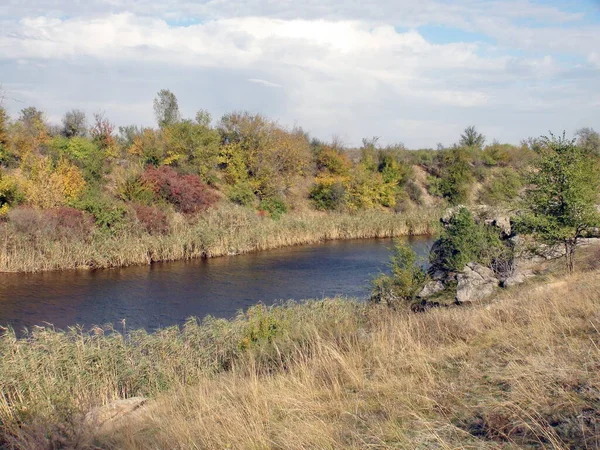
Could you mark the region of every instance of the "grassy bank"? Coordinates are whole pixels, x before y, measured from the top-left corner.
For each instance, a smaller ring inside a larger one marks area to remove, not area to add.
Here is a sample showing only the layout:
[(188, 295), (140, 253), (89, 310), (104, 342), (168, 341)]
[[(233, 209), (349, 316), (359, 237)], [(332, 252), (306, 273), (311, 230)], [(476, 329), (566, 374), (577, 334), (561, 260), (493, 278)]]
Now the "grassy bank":
[[(532, 283), (517, 290), (500, 292), (488, 305), (433, 310), (418, 314), (336, 299), (270, 308), (256, 307), (234, 320), (191, 321), (181, 330), (173, 328), (154, 334), (134, 332), (125, 337), (118, 333), (36, 330), (25, 340), (17, 340), (10, 331), (0, 339), (0, 420), (4, 444), (18, 448), (188, 449), (193, 448), (326, 448), (330, 449), (399, 448), (508, 448), (592, 449), (600, 446), (600, 273), (596, 270), (564, 278), (547, 276), (543, 284)], [(119, 423), (124, 428), (104, 434), (82, 418), (92, 408), (118, 398), (145, 396), (152, 398), (142, 414)]]
[(277, 220), (261, 216), (251, 209), (228, 205), (206, 211), (192, 219), (179, 216), (173, 217), (169, 234), (150, 234), (137, 228), (127, 227), (109, 232), (96, 230), (89, 234), (81, 235), (70, 233), (59, 234), (54, 231), (47, 234), (37, 229), (29, 233), (16, 230), (10, 222), (4, 224), (0, 230), (0, 272), (31, 272), (62, 269), (119, 267), (153, 262), (230, 255), (337, 239), (375, 238), (431, 234), (435, 228), (440, 211), (425, 208), (397, 214), (386, 211), (368, 210), (355, 213), (321, 213), (313, 211), (286, 214)]

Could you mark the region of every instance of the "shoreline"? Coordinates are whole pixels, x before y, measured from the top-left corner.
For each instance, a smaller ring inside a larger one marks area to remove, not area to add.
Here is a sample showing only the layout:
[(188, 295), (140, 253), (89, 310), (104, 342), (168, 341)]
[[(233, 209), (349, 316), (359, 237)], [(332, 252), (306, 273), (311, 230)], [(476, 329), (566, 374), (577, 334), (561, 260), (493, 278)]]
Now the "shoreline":
[(88, 240), (63, 239), (51, 241), (38, 237), (5, 234), (0, 239), (0, 273), (31, 273), (68, 270), (90, 270), (116, 268), (164, 262), (239, 255), (301, 245), (308, 245), (335, 240), (348, 240), (366, 238), (392, 238), (406, 236), (427, 236), (435, 233), (439, 211), (435, 209), (423, 209), (401, 213), (374, 210), (351, 213), (289, 213), (277, 220), (257, 216), (253, 211), (240, 207), (227, 206), (212, 209), (199, 216), (191, 223), (178, 223), (170, 233), (165, 235), (135, 234), (124, 232), (113, 235), (97, 232), (93, 233)]

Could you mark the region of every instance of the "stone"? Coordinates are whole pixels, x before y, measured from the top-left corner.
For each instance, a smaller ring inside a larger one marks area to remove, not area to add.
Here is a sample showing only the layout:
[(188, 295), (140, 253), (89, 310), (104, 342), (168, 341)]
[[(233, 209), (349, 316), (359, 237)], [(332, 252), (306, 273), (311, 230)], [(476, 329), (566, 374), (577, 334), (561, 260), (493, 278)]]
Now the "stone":
[(426, 283), (421, 291), (417, 295), (418, 298), (427, 298), (432, 296), (444, 290), (445, 286), (441, 281), (437, 280), (433, 280)]
[(486, 224), (495, 227), (499, 229), (501, 233), (503, 238), (509, 238), (512, 233), (512, 228), (510, 218), (506, 216), (499, 216), (485, 221)]
[(517, 269), (512, 275), (501, 282), (501, 286), (504, 288), (508, 288), (525, 282), (529, 278), (536, 276), (532, 270), (521, 270)]
[(498, 285), (498, 281), (493, 271), (488, 268), (476, 263), (468, 263), (462, 272), (457, 275), (457, 286), (456, 299), (457, 303), (470, 303), (477, 302), (492, 294)]
[(89, 426), (95, 428), (96, 432), (103, 434), (107, 434), (122, 426), (125, 418), (129, 419), (140, 416), (143, 410), (143, 406), (147, 404), (148, 399), (144, 397), (130, 397), (132, 398), (117, 400), (103, 406), (95, 408), (88, 412), (85, 417), (85, 423)]

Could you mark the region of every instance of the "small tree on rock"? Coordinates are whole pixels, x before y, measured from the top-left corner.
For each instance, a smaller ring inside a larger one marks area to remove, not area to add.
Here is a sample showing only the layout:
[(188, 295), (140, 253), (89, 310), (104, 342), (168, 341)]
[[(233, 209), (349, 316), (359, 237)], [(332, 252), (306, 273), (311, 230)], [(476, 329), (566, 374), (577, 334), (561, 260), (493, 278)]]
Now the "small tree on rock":
[(564, 246), (567, 269), (571, 274), (574, 270), (574, 259), (578, 241), (596, 227), (600, 225), (600, 214), (597, 208), (599, 198), (600, 176), (598, 161), (575, 145), (575, 141), (567, 139), (564, 134), (558, 137), (552, 135), (542, 138), (543, 144), (538, 151), (539, 157), (536, 162), (534, 170), (529, 178), (530, 187), (524, 198), (524, 212), (520, 219), (519, 226), (522, 231), (529, 232), (545, 244), (552, 246), (560, 245)]

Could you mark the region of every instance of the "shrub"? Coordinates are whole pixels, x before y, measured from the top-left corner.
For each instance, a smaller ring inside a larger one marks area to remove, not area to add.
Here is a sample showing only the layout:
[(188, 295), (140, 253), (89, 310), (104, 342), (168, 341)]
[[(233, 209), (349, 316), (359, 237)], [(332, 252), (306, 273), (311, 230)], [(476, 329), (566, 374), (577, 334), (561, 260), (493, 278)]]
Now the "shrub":
[(68, 207), (61, 207), (44, 210), (39, 210), (29, 207), (18, 207), (9, 211), (8, 218), (17, 231), (25, 234), (34, 235), (39, 234), (53, 238), (61, 238), (86, 237), (93, 230), (93, 221), (91, 217), (83, 212), (74, 208)]
[(184, 213), (191, 213), (204, 210), (213, 205), (217, 200), (217, 194), (211, 189), (196, 175), (179, 175), (173, 168), (166, 166), (158, 168), (149, 167), (143, 175), (142, 179), (150, 185), (156, 197), (160, 198), (174, 205), (176, 209)]
[(228, 193), (228, 197), (231, 202), (244, 206), (248, 206), (252, 204), (256, 199), (256, 197), (253, 190), (249, 184), (244, 182), (239, 182), (229, 188)]
[(155, 195), (151, 185), (145, 181), (140, 175), (134, 174), (124, 179), (117, 187), (118, 194), (121, 199), (128, 202), (132, 202), (144, 205), (149, 205), (153, 203)]
[(339, 210), (344, 207), (346, 200), (346, 189), (343, 183), (338, 180), (325, 181), (321, 180), (321, 182), (316, 183), (312, 188), (309, 195), (316, 209), (323, 210)]
[(259, 210), (268, 212), (270, 216), (274, 219), (279, 219), (283, 214), (287, 212), (287, 207), (285, 203), (281, 200), (276, 198), (267, 198), (260, 201)]
[(137, 219), (148, 234), (166, 234), (169, 229), (166, 213), (155, 207), (138, 204), (133, 206)]
[(523, 180), (521, 176), (512, 169), (501, 169), (497, 174), (491, 177), (487, 184), (485, 184), (480, 194), (479, 199), (481, 203), (494, 206), (508, 203), (516, 199), (523, 185)]
[(91, 214), (97, 226), (106, 231), (107, 230), (113, 231), (124, 224), (127, 212), (126, 208), (122, 205), (103, 197), (100, 193), (93, 191), (89, 191), (83, 199), (73, 204), (79, 209), (85, 211)]
[(423, 205), (423, 192), (421, 187), (416, 183), (412, 180), (408, 180), (404, 188), (407, 195), (408, 195), (409, 199), (418, 205)]
[(508, 267), (507, 262), (512, 261), (512, 249), (500, 239), (500, 231), (489, 225), (477, 223), (472, 214), (466, 207), (460, 207), (453, 215), (444, 229), (440, 237), (433, 246), (430, 257), (432, 265), (448, 271), (461, 271), (468, 262), (475, 262), (494, 269), (500, 267)]
[(427, 279), (426, 273), (422, 266), (418, 265), (416, 253), (409, 245), (403, 242), (397, 241), (395, 245), (395, 252), (391, 259), (391, 265), (392, 273), (390, 276), (383, 274), (373, 280), (372, 283), (373, 288), (371, 297), (371, 301), (380, 302), (384, 302), (391, 306), (397, 306), (398, 302), (412, 302), (423, 287)]

